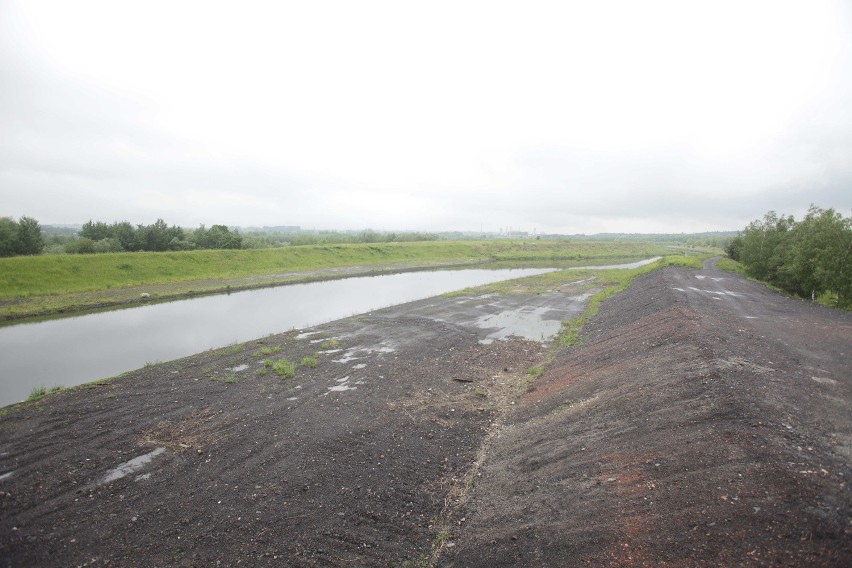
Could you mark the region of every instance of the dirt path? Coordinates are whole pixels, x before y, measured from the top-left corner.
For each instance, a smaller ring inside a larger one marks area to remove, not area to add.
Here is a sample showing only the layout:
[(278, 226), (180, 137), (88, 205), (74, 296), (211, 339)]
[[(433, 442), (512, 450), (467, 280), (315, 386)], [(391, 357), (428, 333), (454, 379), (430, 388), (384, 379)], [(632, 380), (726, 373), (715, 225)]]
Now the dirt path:
[[(55, 395), (0, 417), (0, 566), (426, 566), (707, 565), (730, 564), (846, 565), (850, 560), (850, 500), (852, 316), (777, 295), (758, 285), (710, 268), (700, 271), (665, 269), (640, 278), (629, 290), (612, 298), (586, 328), (583, 346), (559, 354), (550, 369), (524, 392), (528, 368), (541, 362), (553, 324), (577, 315), (583, 300), (569, 286), (547, 294), (434, 298), (145, 368), (122, 377)], [(297, 364), (294, 377), (278, 378), (274, 363), (284, 358)], [(531, 339), (501, 339), (513, 330)]]
[(627, 292), (614, 297), (587, 326), (583, 346), (563, 354), (524, 397), (486, 462), (471, 497), (465, 521), (440, 559), (443, 566), (669, 566), (732, 565), (847, 566), (852, 564), (852, 499), (849, 488), (852, 447), (852, 314), (831, 310), (783, 296), (711, 266), (701, 271), (666, 269), (638, 279)]

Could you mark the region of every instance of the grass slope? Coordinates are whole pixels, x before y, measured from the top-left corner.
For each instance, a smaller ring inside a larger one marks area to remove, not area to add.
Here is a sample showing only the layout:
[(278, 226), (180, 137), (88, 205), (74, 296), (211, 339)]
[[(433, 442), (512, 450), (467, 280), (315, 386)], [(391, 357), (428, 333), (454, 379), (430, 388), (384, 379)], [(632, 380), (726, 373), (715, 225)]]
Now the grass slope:
[(492, 261), (543, 261), (558, 262), (660, 254), (660, 247), (649, 243), (625, 242), (518, 241), (439, 241), (434, 242), (307, 246), (253, 250), (214, 250), (150, 253), (124, 253), (89, 255), (51, 255), (0, 259), (0, 301), (32, 297), (124, 288), (143, 285), (218, 279), (226, 279), (306, 271), (325, 268), (364, 265), (381, 265), (398, 263), (429, 264)]

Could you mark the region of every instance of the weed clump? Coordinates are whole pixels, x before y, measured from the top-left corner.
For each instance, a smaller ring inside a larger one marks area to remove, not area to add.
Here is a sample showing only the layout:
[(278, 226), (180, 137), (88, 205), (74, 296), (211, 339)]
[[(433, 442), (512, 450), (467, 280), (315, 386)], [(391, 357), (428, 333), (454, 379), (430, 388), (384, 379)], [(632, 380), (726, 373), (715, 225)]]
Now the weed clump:
[(254, 356), (267, 356), (281, 351), (281, 346), (264, 346), (254, 352)]
[(44, 397), (47, 393), (47, 389), (43, 386), (39, 386), (32, 389), (32, 390), (28, 397), (27, 401), (36, 401)]
[(306, 356), (301, 359), (300, 365), (311, 368), (315, 368), (317, 364), (317, 356)]
[(321, 350), (327, 350), (337, 348), (339, 345), (339, 341), (334, 338), (326, 340), (321, 343)]
[(54, 394), (64, 389), (63, 386), (56, 385), (48, 389), (44, 386), (40, 386), (33, 388), (27, 399), (29, 401), (36, 401), (50, 394)]
[(272, 369), (275, 374), (280, 377), (285, 378), (291, 378), (295, 375), (296, 367), (293, 363), (285, 359), (281, 359), (272, 363)]

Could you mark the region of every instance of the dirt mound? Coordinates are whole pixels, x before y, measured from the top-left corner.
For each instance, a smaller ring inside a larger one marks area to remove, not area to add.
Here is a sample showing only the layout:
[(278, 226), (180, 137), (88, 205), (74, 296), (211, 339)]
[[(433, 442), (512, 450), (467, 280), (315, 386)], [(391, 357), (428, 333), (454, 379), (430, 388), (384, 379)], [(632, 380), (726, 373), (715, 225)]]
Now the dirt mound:
[(700, 272), (668, 268), (645, 276), (608, 302), (586, 328), (582, 346), (564, 353), (524, 397), (481, 471), (466, 514), (440, 564), (446, 566), (521, 566), (611, 565), (664, 566), (774, 564), (852, 566), (852, 497), (848, 488), (852, 442), (852, 318), (850, 314), (822, 308), (773, 293), (763, 287), (708, 267)]

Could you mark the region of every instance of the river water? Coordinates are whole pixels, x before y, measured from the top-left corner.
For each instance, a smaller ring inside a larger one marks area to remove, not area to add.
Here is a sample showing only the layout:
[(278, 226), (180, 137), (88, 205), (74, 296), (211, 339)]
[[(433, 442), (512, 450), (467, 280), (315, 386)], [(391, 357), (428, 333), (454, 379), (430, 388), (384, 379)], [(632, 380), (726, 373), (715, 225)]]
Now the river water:
[(149, 362), (166, 361), (296, 328), (303, 328), (376, 309), (478, 285), (548, 272), (553, 269), (513, 269), (497, 270), (471, 269), (451, 271), (417, 272), (292, 285), (184, 300), (60, 319), (0, 327), (0, 407), (24, 400), (35, 387), (72, 386), (139, 368)]

